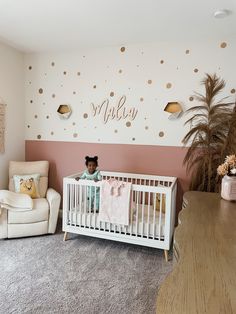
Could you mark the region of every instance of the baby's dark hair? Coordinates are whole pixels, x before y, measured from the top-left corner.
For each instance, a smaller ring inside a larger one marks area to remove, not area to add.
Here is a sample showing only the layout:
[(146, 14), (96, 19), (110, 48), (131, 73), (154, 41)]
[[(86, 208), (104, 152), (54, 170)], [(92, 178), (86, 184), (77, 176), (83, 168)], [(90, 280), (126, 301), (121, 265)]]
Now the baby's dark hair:
[(85, 164), (87, 167), (89, 162), (94, 162), (97, 168), (98, 164), (98, 156), (91, 157), (87, 156), (85, 158)]

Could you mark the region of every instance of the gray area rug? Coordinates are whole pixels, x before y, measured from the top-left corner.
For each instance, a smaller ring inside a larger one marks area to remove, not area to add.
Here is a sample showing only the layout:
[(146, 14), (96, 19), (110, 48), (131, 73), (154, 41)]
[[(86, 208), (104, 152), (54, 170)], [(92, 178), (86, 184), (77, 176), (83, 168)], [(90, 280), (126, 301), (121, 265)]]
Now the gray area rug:
[(0, 314), (17, 313), (59, 313), (104, 314), (108, 313), (125, 314), (144, 314), (155, 313), (158, 288), (161, 282), (172, 268), (172, 262), (165, 263), (162, 250), (148, 248), (99, 239), (70, 234), (70, 240), (63, 242), (63, 234), (59, 232), (54, 235), (8, 240), (0, 240)]

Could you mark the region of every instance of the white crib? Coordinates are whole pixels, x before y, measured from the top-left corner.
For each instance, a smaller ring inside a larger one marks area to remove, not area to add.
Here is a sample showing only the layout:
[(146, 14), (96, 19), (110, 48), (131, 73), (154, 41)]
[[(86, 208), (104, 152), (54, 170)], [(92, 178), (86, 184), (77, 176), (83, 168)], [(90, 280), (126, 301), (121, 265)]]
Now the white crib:
[[(134, 244), (163, 249), (165, 253), (166, 260), (168, 260), (168, 251), (170, 248), (174, 230), (176, 205), (177, 179), (174, 177), (168, 177), (148, 175), (101, 171), (102, 179), (107, 180), (111, 178), (122, 181), (132, 183), (131, 194), (130, 222), (128, 226), (123, 226), (105, 222), (99, 220), (99, 215), (96, 210), (91, 208), (91, 202), (88, 194), (94, 189), (94, 190), (101, 185), (101, 181), (97, 182), (89, 180), (81, 180), (77, 181), (74, 179), (82, 174), (80, 173), (63, 178), (63, 231), (65, 231), (64, 239), (65, 241), (68, 232)], [(96, 203), (96, 192), (95, 195), (95, 205)]]

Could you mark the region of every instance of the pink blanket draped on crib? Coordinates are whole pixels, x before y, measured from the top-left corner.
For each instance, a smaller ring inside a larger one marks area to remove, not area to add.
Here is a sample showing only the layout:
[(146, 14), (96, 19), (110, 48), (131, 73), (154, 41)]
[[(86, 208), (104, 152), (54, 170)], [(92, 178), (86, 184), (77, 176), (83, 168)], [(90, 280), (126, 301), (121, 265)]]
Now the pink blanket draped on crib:
[(130, 201), (131, 187), (131, 183), (127, 182), (118, 181), (114, 179), (110, 179), (106, 181), (102, 181), (101, 186), (99, 217), (100, 220), (106, 222), (123, 225), (129, 225)]

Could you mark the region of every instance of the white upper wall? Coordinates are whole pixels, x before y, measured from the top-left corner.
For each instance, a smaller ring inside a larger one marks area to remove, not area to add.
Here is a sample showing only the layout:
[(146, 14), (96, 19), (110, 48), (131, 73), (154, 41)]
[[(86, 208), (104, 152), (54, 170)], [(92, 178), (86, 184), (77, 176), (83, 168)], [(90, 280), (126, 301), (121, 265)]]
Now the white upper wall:
[[(169, 0), (65, 0), (0, 0), (0, 38), (25, 51), (37, 52), (54, 51), (70, 51), (87, 47), (98, 47), (127, 45), (148, 42), (172, 41), (177, 42), (181, 40), (206, 40), (215, 39), (222, 40), (226, 37), (236, 35), (236, 0), (181, 0), (175, 1)], [(226, 9), (232, 12), (226, 19), (214, 19), (214, 12), (219, 9)]]
[(0, 189), (7, 188), (8, 182), (8, 164), (10, 160), (24, 160), (25, 148), (24, 122), (25, 120), (24, 95), (24, 85), (23, 58), (23, 54), (8, 46), (0, 44), (0, 100), (6, 104), (6, 123), (5, 146), (5, 153), (0, 154)]
[[(174, 121), (169, 120), (169, 114), (164, 111), (166, 104), (173, 101), (180, 102), (185, 110), (197, 103), (190, 98), (194, 91), (204, 92), (200, 84), (206, 73), (216, 73), (226, 81), (226, 87), (222, 97), (230, 95), (230, 100), (235, 100), (235, 74), (232, 69), (236, 68), (236, 42), (232, 39), (224, 39), (224, 41), (214, 40), (195, 42), (174, 42), (138, 45), (128, 45), (123, 52), (117, 47), (111, 47), (96, 49), (89, 49), (78, 52), (66, 53), (47, 53), (29, 54), (25, 56), (26, 86), (26, 140), (47, 140), (133, 144), (179, 146), (188, 128), (183, 126), (187, 117), (182, 117)], [(116, 114), (119, 118), (123, 109), (117, 110), (117, 105), (122, 95), (126, 95), (126, 102), (122, 108), (139, 110), (134, 120), (121, 118), (118, 122)], [(72, 116), (67, 120), (62, 120), (58, 117), (57, 110), (60, 104), (69, 104), (72, 108)], [(94, 116), (91, 107), (91, 102), (98, 108), (107, 98), (109, 102), (108, 109), (105, 113), (106, 104), (103, 105), (99, 115)], [(116, 108), (114, 119), (104, 123), (104, 117), (112, 107)]]

